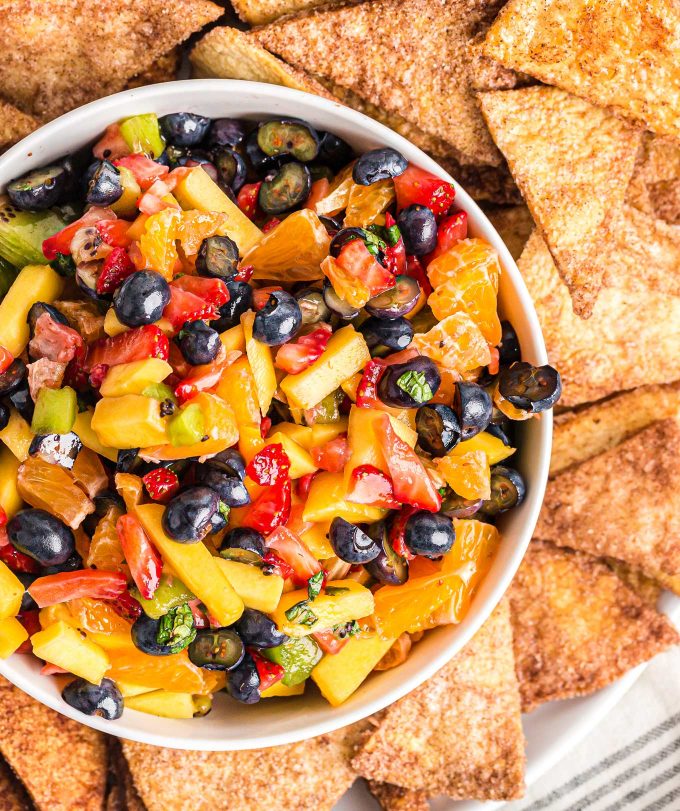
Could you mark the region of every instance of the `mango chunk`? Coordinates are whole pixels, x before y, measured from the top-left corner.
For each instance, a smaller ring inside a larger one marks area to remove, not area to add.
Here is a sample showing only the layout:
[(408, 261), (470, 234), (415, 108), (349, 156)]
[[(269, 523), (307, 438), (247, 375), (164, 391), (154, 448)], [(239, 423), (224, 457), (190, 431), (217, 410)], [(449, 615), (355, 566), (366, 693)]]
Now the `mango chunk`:
[(118, 397), (131, 394), (141, 394), (149, 385), (161, 383), (168, 375), (172, 374), (172, 368), (169, 363), (159, 358), (149, 358), (149, 359), (113, 366), (108, 371), (100, 387), (100, 394), (104, 397)]
[(154, 691), (153, 688), (117, 679), (116, 684), (121, 693), (124, 698), (129, 698)]
[(312, 434), (312, 447), (321, 446), (331, 441), (341, 435), (347, 432), (348, 428), (348, 417), (343, 417), (335, 422), (325, 424), (321, 423), (311, 426)]
[(448, 454), (452, 456), (461, 456), (470, 451), (476, 451), (481, 450), (485, 452), (488, 458), (489, 465), (493, 465), (497, 464), (515, 453), (516, 449), (505, 445), (502, 440), (488, 432), (484, 431), (469, 439), (459, 443)]
[(24, 587), (22, 583), (8, 567), (4, 562), (0, 561), (0, 619), (14, 616), (19, 613), (24, 592)]
[(270, 687), (261, 692), (261, 698), (288, 697), (296, 696), (304, 694), (306, 681), (291, 686), (283, 684), (283, 681), (278, 681)]
[(379, 520), (387, 514), (386, 510), (372, 506), (352, 503), (346, 500), (346, 490), (343, 473), (320, 472), (312, 481), (308, 497), (303, 513), (303, 520), (318, 523), (330, 522), (336, 515), (354, 523), (371, 523)]
[[(119, 334), (129, 331), (131, 328), (123, 324), (119, 321), (113, 308), (109, 308), (106, 313), (103, 327), (106, 334), (110, 337), (114, 337)], [(174, 335), (175, 330), (171, 323), (166, 318), (162, 318), (154, 324), (170, 337)], [(128, 236), (132, 238), (130, 231), (128, 231)]]
[(394, 643), (394, 639), (382, 639), (376, 635), (368, 637), (352, 637), (336, 655), (325, 655), (312, 671), (311, 677), (322, 693), (332, 706), (338, 706), (348, 699), (367, 677), (381, 659)]
[(94, 409), (89, 409), (78, 413), (72, 430), (78, 435), (84, 446), (113, 462), (117, 462), (118, 453), (118, 449), (106, 445), (101, 442), (92, 427), (92, 421), (94, 414)]
[(223, 626), (232, 625), (241, 615), (244, 608), (244, 602), (238, 595), (221, 569), (217, 561), (202, 542), (191, 544), (178, 543), (167, 536), (162, 527), (163, 506), (156, 504), (137, 505), (135, 512), (147, 533), (160, 552), (162, 557), (182, 581), (206, 606), (210, 614)]
[(28, 458), (30, 445), (34, 437), (34, 434), (30, 426), (18, 412), (14, 409), (10, 409), (10, 415), (8, 423), (0, 433), (0, 439), (11, 451), (19, 461), (24, 461)]
[(235, 241), (242, 256), (262, 239), (263, 233), (226, 195), (201, 167), (197, 167), (179, 182), (174, 191), (174, 196), (184, 210), (191, 210), (196, 209), (206, 212), (219, 212), (226, 215), (225, 223), (220, 229), (220, 233), (228, 236)]
[(196, 711), (196, 705), (192, 694), (161, 690), (146, 692), (124, 698), (125, 707), (142, 712), (162, 717), (180, 719), (188, 719), (193, 718)]
[(300, 589), (284, 594), (276, 610), (272, 613), (272, 617), (281, 631), (292, 637), (302, 637), (318, 631), (328, 630), (339, 624), (370, 615), (373, 611), (374, 601), (372, 592), (354, 580), (339, 580), (328, 582), (325, 590), (311, 602), (301, 605), (296, 617), (293, 607), (308, 600), (307, 589)]
[(253, 324), (255, 315), (251, 310), (241, 315), (241, 324), (244, 333), (246, 353), (255, 382), (256, 390), (262, 416), (267, 414), (274, 394), (277, 388), (276, 370), (275, 370), (271, 348), (253, 338)]
[(7, 447), (3, 446), (0, 449), (0, 505), (10, 520), (21, 508), (23, 502), (17, 487), (17, 478), (20, 461)]
[(91, 425), (100, 442), (115, 448), (126, 449), (159, 445), (167, 442), (166, 419), (160, 415), (160, 404), (156, 399), (131, 394), (120, 397), (103, 397), (96, 405)]
[(256, 384), (247, 356), (238, 359), (225, 370), (217, 387), (217, 394), (231, 406), (235, 416), (239, 432), (238, 450), (248, 462), (265, 444), (261, 436), (260, 425), (261, 416)]
[(21, 623), (14, 617), (8, 617), (0, 620), (0, 659), (5, 659), (12, 655), (28, 638), (29, 634)]
[(85, 637), (77, 630), (61, 619), (31, 637), (34, 654), (38, 657), (94, 684), (99, 684), (110, 667), (110, 661), (106, 651)]
[(15, 357), (21, 354), (28, 344), (30, 335), (27, 315), (32, 305), (39, 301), (51, 303), (60, 296), (64, 286), (64, 280), (48, 265), (28, 265), (21, 270), (0, 304), (0, 345), (9, 350)]
[(314, 446), (313, 433), (312, 427), (300, 425), (289, 422), (282, 422), (274, 426), (272, 430), (278, 433), (284, 434), (308, 451)]
[(280, 600), (284, 584), (284, 579), (277, 575), (265, 575), (260, 567), (216, 557), (216, 562), (238, 596), (242, 599), (245, 606), (269, 614), (275, 610)]
[(265, 445), (277, 443), (281, 444), (291, 463), (289, 474), (292, 480), (316, 472), (317, 466), (314, 462), (310, 453), (295, 441), (285, 434), (281, 432), (275, 432), (265, 440)]
[(299, 408), (310, 409), (319, 403), (325, 397), (339, 387), (346, 380), (363, 368), (370, 359), (370, 353), (362, 335), (356, 332), (353, 326), (349, 325), (335, 332), (328, 343), (326, 349), (319, 359), (301, 373), (294, 375), (287, 375), (281, 382), (281, 388), (288, 398), (291, 405)]
[(330, 522), (315, 523), (308, 529), (300, 535), (301, 539), (318, 560), (325, 560), (334, 557), (335, 553), (328, 538), (330, 526)]
[(221, 333), (219, 337), (222, 344), (227, 351), (245, 351), (245, 339), (243, 330), (240, 324), (238, 324), (233, 327)]
[[(362, 465), (372, 465), (388, 475), (389, 473), (383, 454), (374, 431), (374, 423), (382, 417), (383, 412), (373, 409), (360, 408), (353, 405), (350, 410), (349, 421), (347, 430), (350, 456), (344, 471), (344, 479), (346, 488), (348, 488), (352, 471)], [(390, 415), (390, 421), (396, 434), (413, 448), (417, 441), (417, 433), (402, 421)]]

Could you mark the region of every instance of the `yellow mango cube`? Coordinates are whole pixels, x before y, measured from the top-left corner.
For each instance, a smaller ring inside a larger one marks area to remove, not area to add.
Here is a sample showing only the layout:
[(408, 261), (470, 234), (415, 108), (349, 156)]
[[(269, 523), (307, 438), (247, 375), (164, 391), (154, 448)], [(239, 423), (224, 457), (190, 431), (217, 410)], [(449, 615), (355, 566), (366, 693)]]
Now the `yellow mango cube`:
[(306, 369), (298, 374), (286, 376), (281, 382), (281, 388), (292, 406), (305, 409), (311, 409), (348, 379), (362, 369), (370, 359), (370, 353), (362, 335), (356, 332), (353, 326), (349, 325), (337, 331), (330, 339), (321, 357)]
[(0, 561), (0, 619), (16, 616), (20, 612), (21, 603), (24, 593), (24, 587), (22, 583), (4, 562)]
[(92, 427), (92, 421), (94, 414), (94, 409), (88, 409), (78, 413), (72, 430), (78, 435), (84, 446), (113, 462), (117, 462), (118, 453), (118, 449), (106, 445), (101, 442)]
[(371, 523), (379, 520), (387, 514), (387, 510), (367, 505), (352, 503), (346, 500), (346, 491), (343, 472), (333, 473), (324, 471), (315, 476), (312, 482), (302, 516), (304, 521), (323, 523), (331, 521), (336, 515), (354, 523)]
[(331, 441), (341, 435), (347, 432), (348, 428), (348, 417), (344, 417), (332, 423), (322, 424), (315, 424), (311, 427), (312, 433), (312, 447), (316, 447), (321, 446)]
[(124, 698), (129, 698), (154, 691), (153, 688), (124, 681), (125, 680), (116, 680), (116, 684), (121, 693)]
[(296, 479), (316, 471), (317, 467), (308, 451), (284, 433), (277, 431), (265, 440), (265, 445), (275, 444), (277, 443), (281, 444), (291, 463), (289, 474), (291, 479)]
[(29, 634), (21, 623), (14, 617), (8, 617), (0, 620), (0, 659), (5, 659), (12, 655), (28, 638)]
[(296, 696), (304, 694), (306, 682), (304, 681), (292, 686), (285, 685), (282, 681), (278, 681), (272, 685), (272, 686), (261, 692), (261, 698), (290, 697)]
[[(111, 306), (106, 313), (103, 327), (105, 333), (110, 337), (114, 337), (119, 334), (129, 331), (131, 328), (121, 323), (118, 319), (114, 309)], [(166, 318), (161, 318), (154, 324), (160, 329), (169, 337), (175, 334), (175, 330), (171, 323)], [(131, 236), (129, 230), (127, 236)]]
[(215, 561), (231, 585), (246, 607), (270, 614), (276, 609), (283, 591), (284, 582), (283, 578), (275, 574), (265, 575), (260, 567), (236, 561), (215, 557)]
[(434, 460), (435, 467), (455, 493), (465, 499), (490, 499), (490, 469), (489, 460), (486, 453), (480, 450), (471, 450), (458, 455), (450, 453)]
[(337, 654), (324, 656), (312, 671), (311, 678), (317, 685), (322, 694), (332, 706), (339, 706), (350, 697), (363, 682), (394, 643), (395, 639), (383, 639), (376, 635), (367, 637), (352, 637)]
[(219, 334), (220, 340), (226, 351), (245, 351), (245, 339), (242, 326), (238, 324), (233, 327)]
[(13, 407), (10, 411), (10, 415), (8, 423), (0, 433), (0, 439), (11, 451), (19, 461), (24, 461), (28, 458), (30, 445), (35, 435), (26, 421)]
[(126, 708), (162, 717), (180, 719), (188, 719), (193, 718), (196, 711), (196, 705), (192, 694), (160, 690), (146, 692), (124, 698), (124, 703)]
[(299, 445), (309, 451), (314, 445), (313, 432), (312, 427), (300, 425), (289, 422), (281, 422), (272, 428), (273, 431), (284, 434), (289, 437)]
[(85, 637), (77, 630), (61, 619), (31, 637), (34, 655), (94, 684), (99, 684), (110, 667), (110, 661), (106, 651)]
[(253, 324), (255, 315), (251, 310), (241, 315), (241, 324), (244, 334), (246, 353), (255, 382), (256, 390), (262, 416), (266, 416), (277, 388), (277, 381), (272, 352), (270, 347), (253, 338)]
[(515, 453), (516, 449), (505, 445), (502, 440), (488, 432), (484, 431), (467, 440), (461, 442), (452, 449), (448, 454), (452, 456), (461, 456), (470, 451), (484, 451), (488, 457), (489, 465), (493, 465), (497, 464)]
[(292, 615), (291, 610), (297, 604), (308, 600), (307, 589), (300, 589), (283, 594), (278, 606), (272, 614), (272, 618), (282, 632), (292, 637), (302, 637), (319, 631), (328, 630), (337, 625), (368, 616), (373, 612), (374, 600), (372, 592), (354, 580), (347, 579), (328, 582), (324, 591), (312, 601), (301, 607), (296, 617)]
[(0, 344), (12, 353), (15, 357), (21, 354), (29, 342), (30, 333), (27, 318), (31, 306), (38, 301), (51, 303), (61, 295), (65, 280), (48, 265), (28, 265), (20, 271), (0, 304)]
[(160, 413), (160, 404), (158, 400), (140, 395), (127, 395), (120, 397), (105, 397), (97, 402), (92, 420), (91, 425), (100, 442), (115, 448), (126, 449), (159, 445), (167, 442), (166, 424), (167, 420)]
[(336, 555), (331, 545), (328, 537), (330, 526), (330, 522), (315, 523), (308, 529), (300, 535), (300, 538), (312, 553), (318, 560), (326, 560)]
[(210, 614), (223, 626), (231, 625), (243, 614), (244, 604), (221, 569), (217, 559), (211, 555), (204, 543), (181, 544), (168, 537), (162, 527), (162, 519), (164, 508), (158, 504), (137, 505), (135, 512), (143, 527), (159, 551), (162, 557), (182, 581), (206, 606)]
[(23, 503), (17, 487), (17, 478), (20, 461), (10, 450), (8, 447), (2, 446), (0, 449), (0, 505), (10, 520), (20, 509)]
[(131, 394), (141, 394), (150, 385), (160, 383), (173, 372), (169, 363), (159, 358), (150, 358), (144, 360), (117, 365), (110, 368), (106, 374), (100, 388), (100, 394), (104, 397), (118, 397)]

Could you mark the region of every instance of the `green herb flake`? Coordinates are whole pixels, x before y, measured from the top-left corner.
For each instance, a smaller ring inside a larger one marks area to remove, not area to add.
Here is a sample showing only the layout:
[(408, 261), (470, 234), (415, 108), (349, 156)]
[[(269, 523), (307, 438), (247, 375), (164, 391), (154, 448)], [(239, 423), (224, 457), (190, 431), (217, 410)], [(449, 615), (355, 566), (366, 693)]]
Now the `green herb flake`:
[(335, 596), (342, 593), (349, 591), (350, 588), (344, 587), (326, 586), (325, 593), (330, 596)]
[(51, 268), (62, 277), (73, 277), (76, 272), (76, 266), (72, 256), (58, 253), (55, 259), (49, 263)]
[(228, 522), (230, 514), (231, 509), (229, 505), (220, 500), (218, 509), (220, 513), (226, 522)]
[(308, 597), (311, 602), (319, 596), (323, 587), (325, 574), (322, 570), (308, 578)]
[(430, 401), (434, 395), (423, 372), (411, 371), (407, 371), (398, 378), (396, 382), (397, 386), (405, 392), (415, 401), (419, 403), (425, 403)]
[(337, 638), (342, 639), (359, 635), (361, 632), (361, 627), (356, 620), (354, 620), (332, 627), (332, 632)]
[(398, 243), (401, 238), (400, 228), (395, 224), (388, 228), (384, 228), (386, 241), (390, 247), (394, 247)]
[(191, 642), (196, 638), (196, 631), (192, 611), (188, 604), (184, 604), (171, 609), (160, 618), (156, 640), (159, 644), (169, 646), (172, 653), (178, 653), (188, 647)]
[(309, 607), (309, 600), (303, 600), (295, 604), (285, 611), (285, 615), (288, 620), (307, 627), (311, 627), (318, 621), (318, 617), (314, 613)]

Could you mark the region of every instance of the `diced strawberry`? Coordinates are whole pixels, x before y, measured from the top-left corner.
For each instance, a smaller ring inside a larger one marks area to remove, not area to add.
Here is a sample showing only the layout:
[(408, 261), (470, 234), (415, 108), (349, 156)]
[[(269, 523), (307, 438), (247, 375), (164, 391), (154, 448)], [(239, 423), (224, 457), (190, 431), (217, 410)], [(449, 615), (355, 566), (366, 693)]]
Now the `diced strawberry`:
[(187, 275), (184, 275), (179, 278), (174, 280), (172, 284), (175, 287), (193, 294), (216, 307), (220, 307), (229, 301), (230, 296), (225, 282), (221, 279)]
[(467, 220), (467, 213), (464, 211), (459, 211), (442, 220), (438, 227), (437, 238), (437, 246), (431, 253), (423, 257), (422, 263), (427, 267), (433, 260), (445, 253), (460, 241), (466, 238), (468, 225)]
[(328, 196), (330, 185), (328, 178), (321, 178), (312, 183), (310, 194), (304, 204), (304, 208), (315, 210), (316, 203)]
[(141, 605), (138, 600), (131, 595), (129, 591), (125, 591), (114, 600), (110, 601), (111, 606), (118, 615), (133, 622), (141, 615), (143, 610)]
[(109, 366), (105, 364), (98, 364), (92, 368), (88, 376), (88, 381), (90, 386), (95, 389), (99, 389), (100, 388), (109, 369)]
[(200, 600), (197, 599), (187, 602), (192, 612), (194, 622), (194, 626), (198, 629), (207, 628), (210, 624), (208, 617), (204, 611), (200, 607)]
[(385, 365), (382, 361), (375, 359), (371, 359), (365, 366), (363, 372), (362, 377), (357, 388), (356, 399), (356, 405), (360, 408), (381, 408), (383, 404), (378, 397), (377, 392), (378, 384), (384, 371)]
[(263, 216), (258, 204), (258, 196), (262, 181), (256, 183), (244, 184), (241, 188), (237, 196), (237, 205), (246, 216), (252, 220), (259, 219)]
[[(406, 268), (406, 253), (403, 239), (394, 219), (390, 212), (386, 212), (385, 217), (385, 228), (387, 231), (387, 247), (384, 253), (386, 265), (387, 269), (395, 276), (404, 273)], [(399, 237), (394, 240), (391, 237), (397, 233)]]
[(40, 674), (44, 676), (61, 675), (67, 674), (70, 672), (57, 665), (50, 663), (45, 663), (40, 670)]
[(276, 485), (281, 479), (288, 477), (290, 466), (290, 460), (280, 443), (273, 443), (266, 446), (254, 456), (246, 466), (246, 473), (253, 481), (262, 486)]
[(282, 222), (278, 218), (274, 217), (266, 222), (262, 228), (263, 233), (267, 233), (272, 230)]
[(400, 504), (394, 497), (392, 480), (374, 465), (367, 464), (358, 466), (352, 470), (347, 496), (347, 500), (355, 503), (366, 504), (387, 509), (398, 509)]
[(489, 349), (491, 357), (491, 360), (487, 367), (490, 375), (494, 375), (498, 374), (499, 370), (500, 360), (500, 356), (498, 348), (490, 346)]
[(343, 470), (349, 458), (350, 452), (346, 434), (342, 434), (321, 446), (312, 447), (310, 453), (315, 464), (322, 469), (331, 472), (339, 472)]
[(100, 160), (105, 160), (114, 161), (125, 156), (130, 154), (130, 149), (121, 133), (119, 125), (115, 123), (108, 126), (103, 135), (93, 148), (93, 155)]
[(83, 391), (89, 386), (87, 373), (85, 369), (85, 364), (88, 348), (85, 344), (77, 350), (75, 355), (66, 368), (63, 379), (63, 384), (71, 387), (78, 391)]
[(405, 541), (405, 529), (408, 519), (419, 509), (413, 506), (405, 505), (393, 519), (390, 525), (389, 534), (389, 542), (395, 552), (408, 560), (413, 560), (416, 556), (407, 549)]
[(143, 598), (152, 599), (159, 584), (163, 568), (162, 560), (158, 552), (149, 539), (138, 519), (134, 515), (124, 514), (117, 520), (116, 527), (125, 559), (129, 566), (131, 575)]
[(40, 608), (84, 597), (106, 600), (114, 600), (126, 591), (126, 579), (124, 573), (99, 570), (88, 569), (84, 570), (63, 572), (38, 578), (31, 584), (28, 591)]
[(262, 439), (266, 438), (272, 426), (272, 419), (268, 417), (263, 417), (260, 422), (260, 431)]
[(102, 220), (116, 220), (116, 214), (107, 208), (92, 207), (80, 218), (67, 226), (52, 236), (43, 241), (42, 248), (43, 253), (48, 261), (54, 260), (58, 254), (66, 255), (70, 255), (71, 251), (71, 243), (76, 233), (82, 228), (94, 225)]
[(232, 281), (245, 282), (249, 282), (252, 277), (254, 273), (254, 265), (244, 265), (239, 268), (238, 272), (234, 276)]
[(324, 653), (330, 655), (335, 655), (346, 645), (349, 640), (349, 637), (342, 639), (336, 636), (331, 629), (328, 630), (316, 632), (311, 635)]
[(201, 391), (206, 391), (215, 387), (219, 382), (223, 372), (230, 365), (241, 355), (240, 351), (234, 350), (227, 352), (222, 350), (213, 363), (190, 367), (190, 373), (175, 386), (174, 392), (180, 404), (182, 405)]
[(293, 578), (294, 572), (293, 568), (272, 551), (268, 551), (263, 557), (263, 562), (266, 566), (270, 567), (273, 572), (284, 579), (284, 580)]
[(371, 298), (376, 296), (394, 286), (394, 275), (385, 267), (379, 263), (361, 239), (354, 239), (344, 245), (335, 261), (338, 268), (344, 272), (347, 282), (358, 281), (368, 289)]
[(146, 325), (115, 336), (99, 340), (90, 345), (83, 367), (88, 372), (101, 363), (110, 366), (153, 358), (168, 359), (169, 353), (169, 342), (167, 337), (156, 325)]
[(317, 473), (310, 473), (301, 477), (296, 480), (296, 493), (300, 499), (306, 500), (313, 480)]
[(15, 357), (4, 347), (0, 345), (0, 374), (6, 371), (12, 363)]
[(405, 275), (415, 279), (419, 284), (425, 295), (428, 296), (432, 293), (433, 289), (428, 277), (426, 271), (418, 257), (408, 254)]
[(167, 468), (160, 467), (146, 473), (142, 478), (145, 487), (151, 499), (155, 501), (162, 502), (168, 501), (179, 488), (179, 480), (175, 472)]
[(109, 295), (113, 293), (123, 280), (136, 271), (136, 269), (124, 247), (114, 247), (110, 254), (106, 257), (96, 283), (96, 289), (98, 294), (103, 295)]
[(413, 204), (420, 204), (429, 207), (437, 217), (446, 214), (453, 202), (455, 195), (455, 190), (452, 184), (410, 163), (405, 172), (393, 179), (397, 197), (397, 207), (399, 211)]
[(265, 658), (254, 648), (248, 647), (247, 651), (252, 658), (256, 667), (260, 681), (259, 688), (260, 692), (268, 689), (283, 678), (285, 675), (285, 670), (282, 665), (272, 662)]
[(322, 570), (322, 566), (299, 537), (284, 526), (278, 526), (267, 538), (266, 542), (269, 549), (273, 549), (275, 553), (293, 569), (293, 580), (296, 585), (301, 586), (306, 584), (310, 578)]
[(79, 348), (83, 346), (83, 339), (77, 331), (66, 325), (56, 321), (45, 311), (36, 321), (34, 335), (29, 344), (30, 355), (34, 358), (43, 358), (60, 363), (69, 363), (76, 355)]
[(125, 156), (113, 161), (114, 165), (118, 167), (123, 166), (131, 171), (143, 192), (150, 188), (157, 179), (164, 177), (169, 173), (169, 167), (160, 164), (141, 154), (133, 154)]
[(155, 181), (149, 189), (141, 196), (137, 202), (137, 206), (140, 212), (149, 215), (155, 214), (167, 208), (177, 208), (179, 207), (175, 199), (167, 196), (171, 194), (171, 188), (165, 181), (160, 179)]
[(244, 519), (242, 525), (256, 530), (266, 535), (273, 532), (278, 527), (286, 523), (289, 517), (291, 508), (291, 480), (287, 478), (280, 481), (275, 485), (266, 488), (249, 507)]
[(18, 550), (11, 544), (0, 546), (0, 560), (14, 571), (27, 573), (36, 574), (40, 571), (40, 567), (36, 561)]
[(177, 286), (173, 282), (170, 286), (170, 300), (163, 312), (163, 316), (168, 319), (175, 330), (179, 330), (187, 322), (215, 319), (219, 317), (218, 309), (198, 296)]
[(101, 220), (96, 223), (95, 227), (106, 244), (115, 248), (126, 248), (131, 244), (132, 240), (128, 237), (127, 233), (130, 227), (130, 223), (122, 219), (114, 220)]
[(320, 323), (313, 331), (281, 346), (277, 352), (275, 362), (275, 366), (291, 374), (297, 374), (307, 368), (322, 355), (332, 334), (332, 327), (325, 323)]
[(6, 526), (8, 519), (6, 512), (2, 506), (0, 506), (0, 528), (2, 528)]

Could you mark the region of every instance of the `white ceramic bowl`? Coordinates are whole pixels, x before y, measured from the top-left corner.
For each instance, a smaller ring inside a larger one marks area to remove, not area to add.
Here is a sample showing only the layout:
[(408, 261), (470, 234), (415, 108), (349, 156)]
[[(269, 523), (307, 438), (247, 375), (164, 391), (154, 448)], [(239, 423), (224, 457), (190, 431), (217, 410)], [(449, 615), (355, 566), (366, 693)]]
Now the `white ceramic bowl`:
[[(0, 673), (27, 693), (61, 713), (104, 732), (147, 743), (171, 747), (214, 751), (258, 748), (298, 741), (348, 725), (381, 709), (413, 690), (450, 660), (477, 631), (504, 594), (521, 561), (535, 525), (547, 480), (552, 430), (551, 412), (520, 425), (521, 450), (514, 459), (527, 483), (527, 497), (522, 505), (504, 516), (500, 524), (503, 540), (498, 554), (465, 619), (460, 624), (429, 631), (401, 667), (372, 675), (344, 705), (333, 709), (313, 688), (300, 698), (270, 699), (246, 707), (220, 694), (210, 715), (203, 719), (185, 720), (166, 719), (128, 710), (115, 723), (85, 716), (64, 703), (53, 680), (39, 675), (39, 662), (30, 656), (16, 655), (0, 663)], [(0, 190), (13, 178), (71, 152), (95, 139), (109, 124), (130, 115), (154, 111), (160, 115), (184, 110), (210, 116), (258, 118), (280, 115), (300, 117), (320, 129), (332, 131), (347, 140), (359, 152), (384, 145), (398, 149), (409, 161), (446, 179), (453, 180), (433, 160), (396, 133), (373, 120), (338, 103), (301, 92), (258, 83), (223, 80), (194, 80), (162, 84), (131, 90), (90, 103), (44, 126), (0, 157)], [(456, 183), (457, 204), (468, 213), (470, 234), (488, 240), (498, 252), (503, 269), (500, 285), (500, 307), (518, 333), (524, 359), (539, 365), (548, 361), (535, 309), (513, 259), (489, 221), (467, 193)]]

